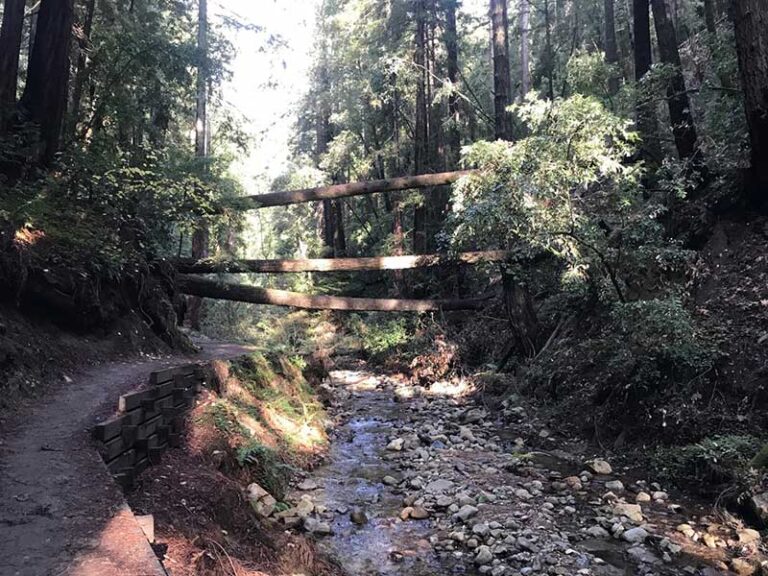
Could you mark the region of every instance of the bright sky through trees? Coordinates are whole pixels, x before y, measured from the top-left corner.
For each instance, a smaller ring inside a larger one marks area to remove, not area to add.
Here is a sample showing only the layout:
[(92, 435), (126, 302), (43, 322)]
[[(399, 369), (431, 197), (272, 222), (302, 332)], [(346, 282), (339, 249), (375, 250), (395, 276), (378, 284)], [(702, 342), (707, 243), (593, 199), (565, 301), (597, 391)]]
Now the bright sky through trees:
[[(249, 30), (227, 31), (237, 51), (233, 66), (233, 77), (224, 87), (224, 99), (245, 116), (248, 132), (257, 138), (249, 158), (240, 159), (237, 167), (244, 186), (252, 193), (266, 190), (270, 180), (284, 172), (290, 157), (288, 145), (296, 116), (295, 108), (300, 98), (309, 89), (309, 73), (312, 62), (316, 15), (321, 0), (218, 0), (212, 5), (213, 18), (229, 17), (243, 23), (261, 26), (266, 34), (257, 34)], [(487, 11), (486, 0), (463, 0), (463, 11), (474, 14), (483, 14)], [(265, 47), (265, 37), (270, 35), (278, 37), (286, 44), (278, 49)]]
[[(237, 51), (233, 66), (233, 78), (223, 87), (225, 100), (245, 116), (248, 132), (257, 138), (250, 157), (239, 162), (238, 170), (242, 170), (242, 182), (249, 190), (254, 184), (254, 178), (259, 177), (259, 187), (263, 189), (270, 179), (278, 175), (285, 169), (289, 155), (288, 144), (294, 119), (293, 109), (308, 85), (308, 77), (311, 61), (315, 15), (319, 0), (218, 0), (213, 8), (216, 17), (226, 16), (244, 23), (261, 26), (266, 33), (260, 35), (249, 30), (227, 31)], [(268, 35), (280, 37), (286, 46), (275, 49), (265, 46), (265, 39)]]

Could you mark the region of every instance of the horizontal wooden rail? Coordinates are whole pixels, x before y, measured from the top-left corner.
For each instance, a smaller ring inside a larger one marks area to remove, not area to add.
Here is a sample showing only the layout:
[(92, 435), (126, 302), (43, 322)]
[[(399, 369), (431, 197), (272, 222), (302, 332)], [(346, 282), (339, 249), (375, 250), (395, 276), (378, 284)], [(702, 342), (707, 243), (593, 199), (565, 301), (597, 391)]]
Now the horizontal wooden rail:
[(258, 304), (263, 304), (315, 310), (364, 311), (411, 311), (418, 312), (480, 309), (485, 299), (462, 300), (422, 300), (358, 298), (335, 296), (314, 296), (293, 292), (255, 287), (237, 284), (223, 283), (191, 276), (179, 276), (179, 290), (186, 295)]
[(230, 199), (222, 203), (222, 207), (213, 211), (218, 213), (227, 210), (242, 211), (289, 205), (321, 200), (335, 199), (365, 195), (383, 192), (430, 188), (454, 183), (462, 177), (475, 172), (472, 170), (400, 177), (374, 181), (360, 182), (304, 189), (289, 191), (276, 192)]
[(495, 262), (507, 260), (509, 253), (505, 251), (483, 251), (462, 253), (455, 255), (441, 254), (354, 258), (307, 259), (261, 260), (222, 260), (208, 259), (199, 261), (188, 259), (177, 261), (176, 268), (180, 273), (189, 274), (228, 273), (282, 273), (370, 271), (399, 270), (434, 267), (442, 265), (475, 264), (482, 262)]

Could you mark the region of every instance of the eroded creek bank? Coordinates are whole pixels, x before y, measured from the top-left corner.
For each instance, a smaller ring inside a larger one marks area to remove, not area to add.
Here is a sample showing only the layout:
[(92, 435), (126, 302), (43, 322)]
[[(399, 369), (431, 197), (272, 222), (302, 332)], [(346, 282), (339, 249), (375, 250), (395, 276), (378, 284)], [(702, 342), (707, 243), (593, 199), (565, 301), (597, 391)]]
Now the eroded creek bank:
[[(583, 463), (528, 450), (524, 443), (504, 440), (497, 433), (502, 428), (505, 438), (515, 438), (515, 424), (502, 424), (474, 403), (464, 384), (435, 384), (429, 389), (414, 388), (400, 378), (371, 373), (363, 363), (334, 371), (324, 388), (337, 423), (327, 463), (298, 482), (287, 498), (292, 507), (277, 514), (280, 522), (290, 529), (306, 531), (316, 538), (319, 546), (351, 575), (403, 575), (490, 574), (494, 576), (518, 576), (538, 574), (585, 575), (655, 574), (668, 575), (760, 574), (760, 534), (731, 519), (730, 523), (712, 520), (690, 506), (673, 501), (661, 486), (620, 478), (605, 461)], [(521, 407), (509, 406), (503, 411), (524, 425), (527, 416)]]

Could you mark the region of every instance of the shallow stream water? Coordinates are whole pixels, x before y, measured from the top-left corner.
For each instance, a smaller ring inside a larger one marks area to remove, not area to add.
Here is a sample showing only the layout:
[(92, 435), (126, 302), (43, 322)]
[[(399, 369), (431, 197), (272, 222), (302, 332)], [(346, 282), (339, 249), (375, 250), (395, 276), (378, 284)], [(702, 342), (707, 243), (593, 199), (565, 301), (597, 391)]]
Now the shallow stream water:
[[(393, 575), (440, 576), (465, 573), (459, 565), (448, 565), (435, 554), (428, 540), (431, 520), (401, 521), (398, 514), (403, 507), (402, 497), (384, 485), (381, 480), (387, 475), (398, 476), (397, 465), (386, 460), (387, 433), (401, 415), (401, 406), (393, 401), (391, 392), (380, 389), (377, 377), (367, 373), (352, 371), (337, 371), (333, 376), (353, 394), (346, 404), (350, 412), (337, 431), (326, 465), (314, 472), (313, 477), (322, 488), (314, 500), (337, 513), (332, 523), (333, 535), (320, 540), (320, 546), (340, 563), (352, 575)], [(351, 513), (356, 507), (367, 515), (367, 522), (360, 526), (351, 520)]]

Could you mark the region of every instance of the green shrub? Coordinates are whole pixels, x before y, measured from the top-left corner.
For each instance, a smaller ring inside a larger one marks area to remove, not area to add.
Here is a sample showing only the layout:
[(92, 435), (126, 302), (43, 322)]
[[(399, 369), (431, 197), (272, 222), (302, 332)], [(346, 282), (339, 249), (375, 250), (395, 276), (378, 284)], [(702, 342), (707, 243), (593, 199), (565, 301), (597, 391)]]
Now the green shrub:
[(615, 304), (611, 313), (611, 320), (602, 342), (604, 358), (608, 369), (614, 376), (614, 381), (628, 388), (634, 388), (645, 393), (649, 391), (659, 391), (666, 387), (684, 384), (707, 372), (713, 367), (717, 354), (713, 345), (702, 338), (690, 314), (678, 298), (667, 298)]
[(704, 482), (705, 492), (708, 484), (715, 490), (719, 490), (722, 484), (738, 482), (748, 474), (753, 458), (764, 442), (754, 436), (744, 435), (725, 435), (706, 438), (698, 443), (681, 446), (658, 448), (650, 460), (659, 479), (680, 483), (688, 481)]
[(253, 440), (237, 449), (237, 459), (240, 465), (254, 472), (256, 482), (270, 492), (276, 499), (281, 500), (285, 497), (285, 493), (294, 471), (292, 467), (284, 463), (275, 451), (255, 440)]

